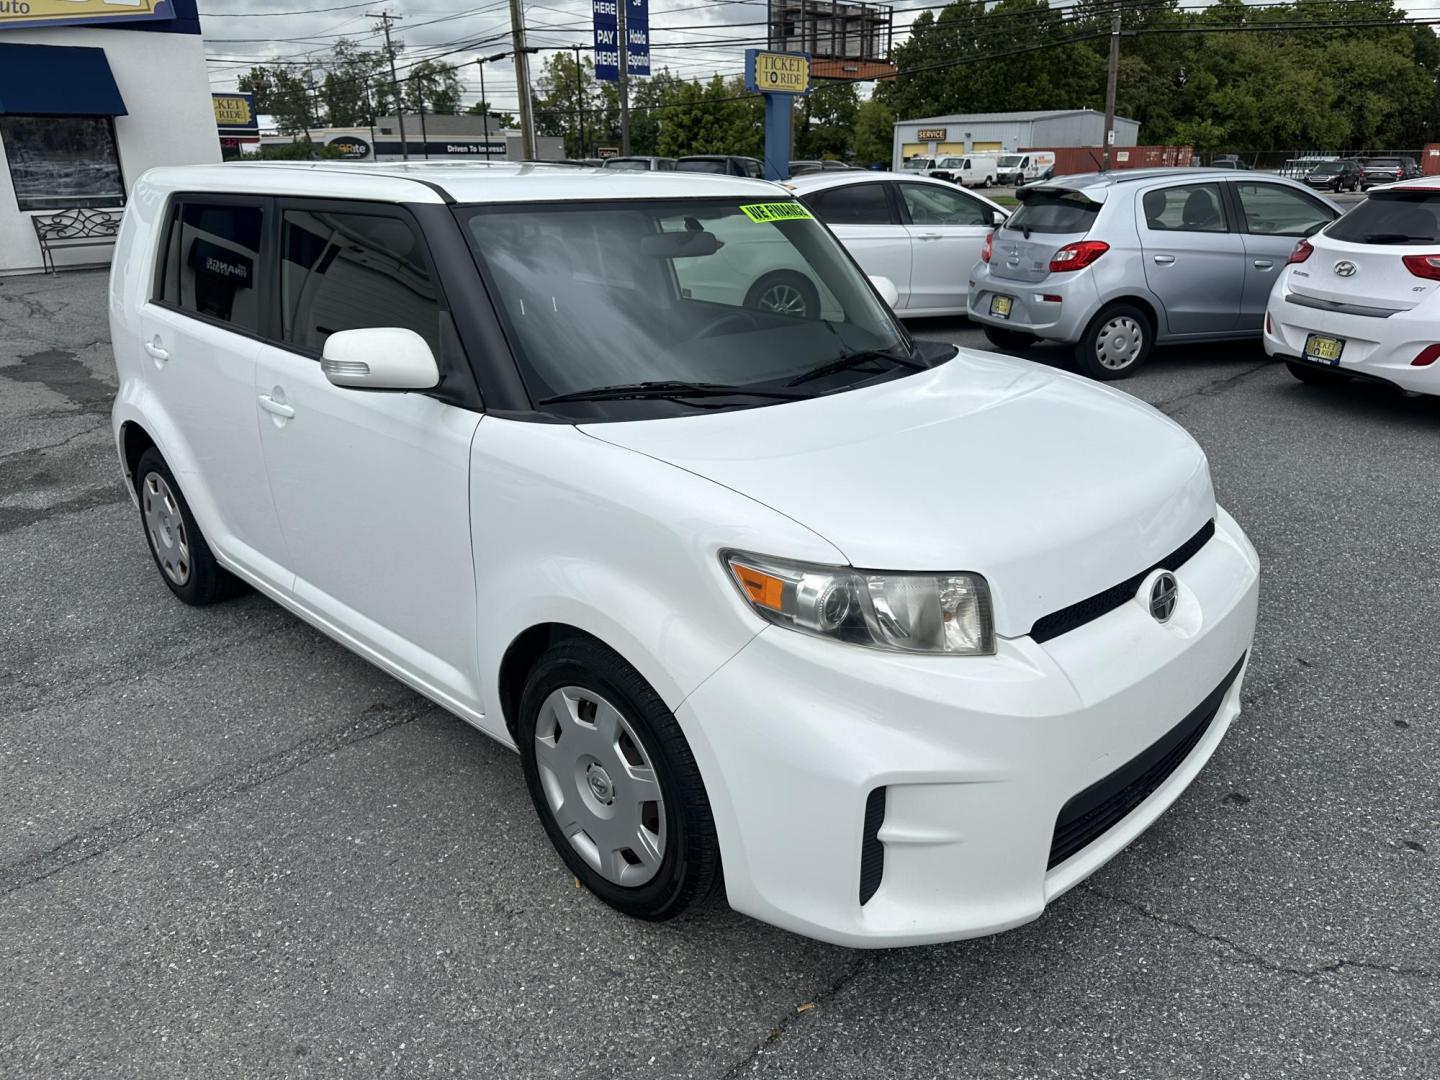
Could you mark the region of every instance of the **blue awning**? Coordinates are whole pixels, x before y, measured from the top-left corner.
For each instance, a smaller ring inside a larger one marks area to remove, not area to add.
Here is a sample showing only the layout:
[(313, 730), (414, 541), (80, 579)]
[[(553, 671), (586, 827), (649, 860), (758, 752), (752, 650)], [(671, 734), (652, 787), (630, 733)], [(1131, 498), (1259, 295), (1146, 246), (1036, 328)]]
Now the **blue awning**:
[(0, 44), (0, 114), (23, 115), (116, 116), (128, 114), (110, 69), (103, 49), (91, 47), (68, 47), (30, 44)]

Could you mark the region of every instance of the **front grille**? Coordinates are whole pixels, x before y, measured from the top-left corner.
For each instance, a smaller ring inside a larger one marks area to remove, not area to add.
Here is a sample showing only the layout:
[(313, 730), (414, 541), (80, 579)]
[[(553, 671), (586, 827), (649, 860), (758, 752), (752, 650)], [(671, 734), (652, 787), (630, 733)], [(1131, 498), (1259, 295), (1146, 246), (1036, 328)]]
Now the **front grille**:
[(1158, 569), (1174, 572), (1203, 548), (1215, 534), (1215, 523), (1211, 519), (1197, 533), (1164, 559), (1114, 586), (1083, 600), (1041, 617), (1034, 624), (1031, 630), (1031, 637), (1038, 642), (1045, 642), (1086, 624), (1119, 607), (1132, 598), (1143, 581), (1149, 574)]
[(867, 798), (862, 834), (861, 863), (859, 885), (859, 901), (862, 906), (871, 899), (881, 884), (884, 866), (884, 845), (877, 837), (884, 820), (886, 800), (886, 788), (880, 787), (872, 790)]
[(1243, 655), (1218, 687), (1198, 706), (1157, 742), (1130, 761), (1072, 798), (1063, 806), (1057, 818), (1047, 868), (1052, 869), (1083, 849), (1128, 815), (1164, 783), (1195, 748), (1215, 718), (1223, 698), (1240, 673), (1245, 659)]

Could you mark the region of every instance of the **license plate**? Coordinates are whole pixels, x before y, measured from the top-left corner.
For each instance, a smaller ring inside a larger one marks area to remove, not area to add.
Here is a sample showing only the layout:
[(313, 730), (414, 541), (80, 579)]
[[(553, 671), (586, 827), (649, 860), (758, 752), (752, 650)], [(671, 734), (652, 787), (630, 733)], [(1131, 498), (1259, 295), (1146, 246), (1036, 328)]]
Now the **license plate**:
[(1306, 359), (1338, 367), (1345, 342), (1341, 339), (1312, 333), (1308, 335), (1304, 348), (1304, 355)]
[(997, 295), (992, 297), (990, 305), (990, 315), (994, 317), (1004, 318), (1008, 318), (1011, 312), (1013, 301), (1011, 297)]

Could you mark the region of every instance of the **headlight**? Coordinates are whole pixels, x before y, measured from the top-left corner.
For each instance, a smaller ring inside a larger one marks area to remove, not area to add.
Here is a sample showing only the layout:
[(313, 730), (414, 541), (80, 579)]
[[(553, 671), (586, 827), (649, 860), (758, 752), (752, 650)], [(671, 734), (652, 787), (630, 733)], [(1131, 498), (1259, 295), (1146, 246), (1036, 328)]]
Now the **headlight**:
[(859, 570), (848, 567), (792, 562), (743, 552), (724, 551), (721, 558), (743, 598), (759, 614), (776, 625), (866, 647), (902, 652), (959, 655), (989, 655), (995, 652), (992, 611), (986, 582), (977, 574), (890, 573)]

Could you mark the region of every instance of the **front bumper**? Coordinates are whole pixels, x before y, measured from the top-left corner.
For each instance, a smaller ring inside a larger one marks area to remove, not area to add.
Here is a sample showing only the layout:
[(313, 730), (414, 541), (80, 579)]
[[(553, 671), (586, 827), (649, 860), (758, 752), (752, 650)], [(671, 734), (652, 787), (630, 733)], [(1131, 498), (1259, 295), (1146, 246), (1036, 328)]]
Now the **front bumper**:
[[(1042, 645), (1027, 637), (1003, 640), (992, 658), (911, 657), (847, 647), (776, 628), (766, 629), (686, 700), (677, 713), (705, 779), (722, 849), (729, 902), (739, 911), (807, 936), (857, 948), (916, 945), (988, 934), (1023, 924), (1125, 847), (1160, 815), (1194, 779), (1238, 714), (1243, 670), (1224, 691), (1212, 721), (1153, 792), (1097, 838), (1051, 868), (1057, 818), (1068, 801), (1152, 748), (1222, 684), (1248, 652), (1255, 627), (1259, 561), (1240, 528), (1221, 509), (1215, 537), (1177, 572), (1181, 597), (1171, 621), (1160, 624), (1133, 602)], [(875, 837), (884, 852), (878, 890), (860, 903), (867, 800), (884, 787), (884, 818)]]
[(1295, 304), (1285, 299), (1286, 283), (1283, 277), (1267, 306), (1267, 327), (1263, 335), (1265, 353), (1276, 358), (1306, 362), (1302, 358), (1308, 334), (1317, 333), (1339, 338), (1345, 342), (1338, 366), (1318, 365), (1323, 370), (1378, 378), (1405, 390), (1432, 395), (1440, 394), (1440, 361), (1416, 368), (1411, 363), (1421, 351), (1436, 341), (1434, 318), (1416, 308), (1384, 318), (1325, 310)]
[[(1028, 283), (992, 274), (989, 263), (979, 262), (971, 271), (967, 315), (970, 320), (979, 324), (1004, 328), (1050, 340), (1071, 343), (1079, 340), (1094, 313), (1099, 309), (1099, 293), (1093, 276), (1088, 269), (1047, 276), (1042, 282)], [(1012, 305), (1008, 318), (990, 315), (992, 298), (998, 295), (1010, 298)]]

